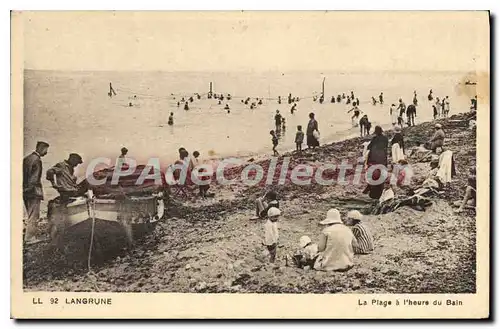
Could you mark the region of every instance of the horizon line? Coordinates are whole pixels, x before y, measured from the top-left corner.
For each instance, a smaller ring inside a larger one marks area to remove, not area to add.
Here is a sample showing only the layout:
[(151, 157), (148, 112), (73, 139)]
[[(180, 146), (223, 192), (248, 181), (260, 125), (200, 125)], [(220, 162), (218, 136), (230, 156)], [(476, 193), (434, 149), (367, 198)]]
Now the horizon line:
[(360, 70), (362, 69), (346, 70), (331, 69), (325, 70), (314, 69), (308, 70), (304, 69), (286, 70), (278, 70), (274, 69), (264, 70), (244, 69), (224, 70), (177, 70), (155, 69), (129, 69), (125, 70), (99, 69), (46, 69), (24, 68), (23, 71), (54, 72), (69, 72), (73, 73), (86, 72), (92, 73), (97, 72), (153, 72), (176, 73), (223, 73), (230, 72), (253, 73), (279, 73), (283, 74), (287, 73), (304, 72), (323, 74), (323, 72), (334, 73), (386, 73), (384, 72), (393, 73), (420, 73), (424, 72), (429, 73), (474, 73), (479, 71), (473, 70), (381, 70)]

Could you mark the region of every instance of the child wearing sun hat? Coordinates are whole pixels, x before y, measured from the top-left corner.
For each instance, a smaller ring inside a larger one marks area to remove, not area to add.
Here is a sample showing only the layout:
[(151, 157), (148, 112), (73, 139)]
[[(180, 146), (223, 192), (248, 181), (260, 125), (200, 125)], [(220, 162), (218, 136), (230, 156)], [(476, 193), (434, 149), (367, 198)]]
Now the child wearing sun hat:
[(277, 224), (278, 219), (282, 212), (276, 207), (271, 207), (267, 212), (267, 219), (264, 225), (264, 244), (269, 252), (270, 258), (270, 262), (274, 263), (276, 256), (277, 247), (279, 234), (278, 231), (278, 222)]

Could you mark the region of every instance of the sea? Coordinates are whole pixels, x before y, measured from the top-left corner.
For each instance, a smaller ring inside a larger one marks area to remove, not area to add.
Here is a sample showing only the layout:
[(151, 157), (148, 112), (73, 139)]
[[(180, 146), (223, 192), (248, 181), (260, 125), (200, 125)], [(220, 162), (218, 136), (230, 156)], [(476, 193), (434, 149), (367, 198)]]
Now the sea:
[[(386, 126), (391, 124), (389, 108), (392, 103), (397, 104), (400, 97), (408, 106), (412, 101), (414, 92), (417, 93), (418, 102), (416, 123), (432, 120), (432, 108), (427, 96), (431, 88), (435, 97), (450, 96), (450, 114), (467, 111), (476, 86), (463, 84), (467, 72), (316, 72), (305, 71), (285, 72), (197, 72), (127, 71), (121, 72), (99, 71), (48, 71), (26, 70), (24, 74), (24, 155), (31, 153), (39, 139), (50, 143), (49, 153), (43, 158), (44, 172), (54, 164), (67, 158), (70, 152), (79, 153), (85, 160), (76, 173), (83, 177), (87, 162), (96, 157), (116, 158), (124, 146), (128, 148), (128, 156), (136, 159), (138, 163), (146, 163), (150, 157), (158, 157), (163, 164), (172, 163), (178, 156), (178, 149), (183, 146), (190, 152), (199, 151), (202, 159), (220, 158), (232, 156), (247, 157), (272, 153), (270, 130), (275, 129), (274, 116), (278, 109), (286, 121), (286, 129), (281, 132), (278, 151), (283, 152), (294, 148), (297, 126), (307, 127), (309, 113), (314, 112), (319, 125), (321, 143), (339, 140), (359, 135), (359, 128), (353, 127), (351, 120), (352, 113), (346, 113), (353, 106), (344, 102), (331, 104), (331, 97), (340, 94), (350, 95), (351, 91), (360, 102), (360, 108), (373, 124)], [(218, 100), (206, 98), (211, 84), (214, 93), (233, 96), (231, 100), (226, 99), (219, 104)], [(286, 101), (289, 94), (299, 98), (294, 115), (290, 113), (291, 105)], [(263, 99), (263, 104), (253, 109), (241, 102), (248, 97), (257, 104), (257, 98)], [(183, 97), (187, 100), (193, 95), (194, 99), (187, 112), (182, 104), (176, 105)], [(384, 95), (384, 104), (372, 105), (372, 97), (377, 98), (382, 91)], [(313, 97), (319, 95), (324, 87), (325, 103), (313, 102)], [(174, 125), (170, 127), (167, 123), (170, 112), (174, 113)], [(43, 179), (49, 197), (56, 194)], [(108, 94), (110, 82), (116, 92), (111, 98)], [(226, 104), (230, 107), (230, 113), (223, 109)], [(282, 100), (280, 105), (277, 100), (279, 95)], [(196, 93), (202, 96), (197, 100)]]

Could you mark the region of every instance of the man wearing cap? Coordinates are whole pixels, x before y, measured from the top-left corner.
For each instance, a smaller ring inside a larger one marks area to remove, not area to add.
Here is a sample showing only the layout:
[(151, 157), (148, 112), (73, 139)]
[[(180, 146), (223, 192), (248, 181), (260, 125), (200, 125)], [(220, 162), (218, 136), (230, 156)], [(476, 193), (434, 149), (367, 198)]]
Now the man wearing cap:
[(351, 230), (342, 223), (340, 212), (336, 209), (332, 208), (327, 213), (327, 217), (319, 224), (326, 226), (322, 231), (319, 241), (318, 246), (319, 255), (313, 267), (317, 270), (330, 271), (346, 271), (352, 268), (354, 256), (353, 245), (356, 244), (356, 240)]
[(441, 124), (437, 123), (435, 126), (435, 132), (431, 139), (429, 141), (429, 149), (433, 151), (433, 153), (436, 153), (436, 149), (443, 146), (444, 142), (445, 134), (442, 128)]
[(26, 243), (32, 243), (37, 242), (35, 236), (37, 223), (39, 219), (40, 211), (40, 204), (43, 199), (43, 190), (41, 182), (42, 168), (42, 164), (41, 157), (45, 156), (48, 152), (49, 144), (40, 140), (36, 145), (36, 150), (32, 153), (23, 159), (23, 199), (26, 209), (28, 218), (27, 219), (25, 238)]
[(347, 218), (344, 222), (347, 226), (351, 227), (352, 232), (356, 239), (357, 244), (352, 246), (355, 254), (367, 254), (371, 253), (374, 249), (372, 236), (368, 229), (363, 225), (361, 224), (362, 214), (356, 210), (352, 210), (347, 213)]
[(78, 186), (76, 182), (77, 178), (74, 174), (74, 168), (83, 162), (81, 156), (75, 153), (71, 153), (68, 158), (68, 159), (58, 163), (48, 170), (46, 174), (46, 179), (50, 181), (53, 187), (58, 191), (60, 195), (62, 200), (66, 200), (70, 197), (73, 197), (85, 194), (85, 190), (83, 190)]

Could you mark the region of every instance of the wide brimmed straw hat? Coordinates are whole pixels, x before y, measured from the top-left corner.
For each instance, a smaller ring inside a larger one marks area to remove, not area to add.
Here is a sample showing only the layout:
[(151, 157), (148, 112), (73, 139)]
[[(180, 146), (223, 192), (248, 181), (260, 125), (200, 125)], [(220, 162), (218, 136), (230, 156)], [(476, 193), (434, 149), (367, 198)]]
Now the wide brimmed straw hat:
[(306, 246), (310, 243), (312, 242), (310, 238), (311, 237), (306, 236), (302, 236), (301, 238), (300, 236), (299, 242), (299, 246), (300, 248), (304, 248)]
[(340, 212), (337, 209), (333, 208), (327, 212), (327, 218), (320, 222), (320, 224), (325, 225), (331, 224), (342, 223)]
[(281, 211), (277, 208), (276, 207), (272, 207), (268, 210), (267, 215), (269, 217), (276, 217), (281, 215)]
[(397, 132), (401, 132), (401, 127), (398, 125), (397, 124), (394, 128), (394, 131)]
[(435, 123), (435, 128), (442, 128), (442, 125), (438, 123), (436, 125)]
[(362, 214), (357, 210), (352, 210), (347, 213), (347, 218), (353, 219), (356, 220), (361, 221), (362, 217)]

